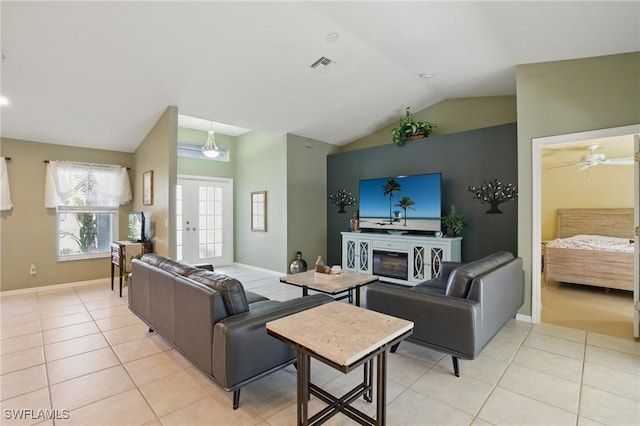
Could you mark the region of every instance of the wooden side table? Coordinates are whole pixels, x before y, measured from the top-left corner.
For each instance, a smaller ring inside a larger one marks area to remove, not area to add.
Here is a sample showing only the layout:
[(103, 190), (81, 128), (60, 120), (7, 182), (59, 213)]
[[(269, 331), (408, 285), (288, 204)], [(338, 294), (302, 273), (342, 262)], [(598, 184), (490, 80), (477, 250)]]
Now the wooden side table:
[(140, 254), (149, 253), (153, 251), (151, 242), (114, 241), (111, 244), (111, 290), (114, 290), (114, 279), (115, 267), (117, 266), (119, 270), (119, 296), (122, 298), (123, 278), (124, 273), (131, 270), (131, 261), (132, 257)]

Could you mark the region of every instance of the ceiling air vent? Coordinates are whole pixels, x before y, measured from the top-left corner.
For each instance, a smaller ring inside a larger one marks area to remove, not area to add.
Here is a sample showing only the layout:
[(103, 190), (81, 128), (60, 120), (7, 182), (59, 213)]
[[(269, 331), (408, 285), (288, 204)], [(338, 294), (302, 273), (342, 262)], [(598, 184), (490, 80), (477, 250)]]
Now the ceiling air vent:
[(316, 60), (310, 67), (315, 70), (319, 71), (324, 70), (332, 64), (336, 63), (332, 60), (328, 58), (323, 56)]

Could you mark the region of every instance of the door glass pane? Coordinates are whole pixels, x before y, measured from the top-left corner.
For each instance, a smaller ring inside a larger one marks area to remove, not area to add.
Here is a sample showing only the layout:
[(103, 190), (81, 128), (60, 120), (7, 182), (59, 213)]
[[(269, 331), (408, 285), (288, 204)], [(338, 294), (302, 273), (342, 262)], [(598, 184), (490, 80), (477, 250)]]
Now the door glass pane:
[(225, 241), (224, 236), (230, 225), (225, 222), (227, 215), (233, 214), (228, 210), (232, 207), (232, 197), (229, 206), (224, 206), (226, 200), (232, 193), (228, 182), (218, 183), (219, 182), (192, 181), (182, 180), (176, 193), (176, 197), (179, 205), (176, 210), (177, 216), (176, 251), (182, 260), (192, 263), (201, 263), (208, 262), (222, 264), (232, 261), (232, 241)]
[(201, 197), (199, 201), (200, 205), (199, 218), (200, 229), (199, 236), (199, 252), (201, 257), (209, 258), (221, 255), (222, 251), (216, 249), (214, 243), (218, 242), (222, 243), (222, 188), (211, 186), (206, 187), (201, 187), (199, 193)]

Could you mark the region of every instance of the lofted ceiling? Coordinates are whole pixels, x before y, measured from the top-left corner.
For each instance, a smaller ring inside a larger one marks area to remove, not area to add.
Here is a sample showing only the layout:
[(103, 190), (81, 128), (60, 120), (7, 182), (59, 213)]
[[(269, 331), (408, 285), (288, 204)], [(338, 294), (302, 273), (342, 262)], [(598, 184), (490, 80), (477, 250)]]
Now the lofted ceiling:
[[(274, 134), (291, 133), (341, 146), (400, 119), (406, 105), (417, 111), (449, 98), (516, 94), (515, 65), (640, 51), (640, 2), (520, 2), (414, 2), (215, 2), (139, 2), (32, 2), (0, 1), (2, 63), (0, 92), (10, 103), (1, 107), (1, 130), (2, 137), (132, 152), (169, 105), (176, 105), (181, 115)], [(309, 66), (323, 56), (335, 62), (315, 70)]]

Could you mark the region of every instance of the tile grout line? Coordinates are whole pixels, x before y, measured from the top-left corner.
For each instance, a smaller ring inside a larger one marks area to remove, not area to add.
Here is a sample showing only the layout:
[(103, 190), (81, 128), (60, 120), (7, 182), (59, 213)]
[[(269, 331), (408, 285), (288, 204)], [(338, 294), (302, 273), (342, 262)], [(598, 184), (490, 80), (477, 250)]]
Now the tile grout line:
[[(113, 347), (111, 343), (104, 334), (104, 332), (96, 323), (96, 327), (97, 327), (113, 353), (127, 376), (135, 387), (131, 389), (136, 389), (143, 399), (155, 417), (158, 422), (162, 423), (158, 414), (154, 409), (150, 402), (140, 388), (138, 384), (131, 375), (125, 364), (120, 357)], [(87, 404), (87, 406), (109, 398), (119, 394), (115, 394), (98, 401), (95, 401), (90, 404)], [(91, 316), (95, 322), (95, 319), (91, 313), (89, 312)], [(127, 291), (127, 300), (128, 298), (128, 289)], [(115, 287), (111, 292), (115, 291)], [(128, 306), (128, 304), (123, 304)]]
[(578, 426), (579, 422), (581, 405), (582, 401), (582, 397), (584, 382), (584, 374), (586, 363), (586, 357), (588, 337), (588, 331), (585, 332), (585, 337), (583, 355), (582, 366), (580, 378), (580, 386), (578, 396), (577, 412), (576, 421), (576, 426)]
[[(522, 348), (524, 343), (527, 338), (531, 333), (533, 329), (533, 325), (532, 323), (525, 336), (518, 345), (518, 349), (516, 350), (506, 366), (500, 375), (495, 382), (491, 390), (485, 399), (483, 403), (477, 411), (475, 415), (473, 416), (471, 424), (477, 420), (479, 415), (497, 388), (500, 382)], [(481, 421), (489, 422), (485, 420), (480, 418)]]
[[(46, 384), (46, 388), (48, 396), (49, 404), (50, 408), (53, 410), (55, 409), (52, 396), (50, 379), (49, 376), (49, 372), (47, 360), (47, 354), (45, 348), (44, 335), (44, 331), (42, 328), (42, 319), (40, 310), (38, 307), (38, 315), (40, 323), (40, 330), (42, 341), (42, 349), (44, 366), (45, 372)], [(51, 419), (54, 426), (56, 423), (55, 419)], [(36, 295), (36, 305), (37, 303), (37, 293)]]
[[(100, 334), (107, 344), (109, 349), (113, 352), (120, 365), (129, 377), (136, 388), (137, 388), (137, 384), (135, 382), (130, 376), (127, 369), (117, 355), (108, 339), (104, 335), (103, 330), (98, 327), (96, 320), (91, 313), (85, 302), (77, 291), (76, 287), (72, 287), (73, 291), (77, 295), (86, 311), (92, 319), (86, 322), (93, 322), (99, 332), (91, 334)], [(51, 389), (52, 385), (50, 381), (45, 352), (45, 368), (47, 376), (47, 389), (49, 394), (49, 398), (52, 409), (55, 409), (53, 402)], [(98, 402), (102, 401), (127, 391), (123, 391), (116, 394), (107, 396), (96, 401), (74, 408), (74, 410), (69, 410), (70, 413)], [(109, 368), (113, 368), (113, 366), (104, 368), (66, 380), (55, 384), (56, 385), (70, 381), (102, 371), (108, 370)], [(102, 349), (100, 348), (65, 357), (59, 359), (65, 359), (73, 356), (90, 353)], [(140, 392), (144, 399), (144, 394), (140, 391)], [(66, 339), (61, 341), (72, 340), (70, 339)], [(55, 418), (53, 421), (55, 426)], [(103, 299), (108, 299), (108, 296)], [(156, 419), (159, 419), (156, 414)], [(44, 351), (44, 344), (43, 346), (43, 353)], [(57, 361), (56, 359), (51, 362)], [(145, 398), (146, 403), (149, 405)], [(151, 409), (154, 414), (156, 413)], [(43, 339), (43, 345), (44, 343), (44, 337)]]

